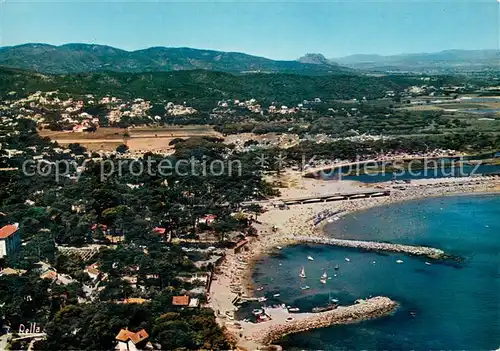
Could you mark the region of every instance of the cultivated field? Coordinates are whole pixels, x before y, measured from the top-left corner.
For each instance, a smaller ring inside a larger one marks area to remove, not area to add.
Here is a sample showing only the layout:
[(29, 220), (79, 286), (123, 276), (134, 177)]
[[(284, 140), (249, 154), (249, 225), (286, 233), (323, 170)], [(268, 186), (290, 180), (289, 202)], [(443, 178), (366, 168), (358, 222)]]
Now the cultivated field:
[(99, 128), (96, 132), (88, 133), (79, 133), (68, 131), (57, 131), (43, 130), (38, 133), (43, 137), (47, 137), (58, 142), (59, 144), (66, 145), (72, 143), (78, 143), (92, 151), (114, 151), (119, 144), (126, 144), (129, 148), (131, 152), (141, 153), (150, 151), (163, 152), (168, 152), (173, 148), (169, 144), (174, 138), (187, 138), (197, 136), (208, 136), (221, 137), (221, 135), (213, 130), (213, 126), (201, 125), (190, 125), (188, 126), (143, 127), (123, 129), (119, 128)]

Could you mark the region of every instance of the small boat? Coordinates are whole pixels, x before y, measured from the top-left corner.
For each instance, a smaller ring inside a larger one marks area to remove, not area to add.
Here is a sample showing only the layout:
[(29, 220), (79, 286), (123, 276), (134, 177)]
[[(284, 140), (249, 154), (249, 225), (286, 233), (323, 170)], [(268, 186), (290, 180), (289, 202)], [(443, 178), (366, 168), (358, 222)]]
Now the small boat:
[(346, 262), (350, 262), (350, 258), (346, 257), (345, 260)]
[(291, 312), (299, 312), (300, 310), (300, 309), (296, 307), (291, 307), (293, 308), (288, 308), (288, 311)]
[(337, 270), (339, 270), (339, 266), (337, 265), (335, 265), (334, 269)]
[(259, 297), (258, 300), (258, 302), (263, 302), (267, 301), (267, 298), (265, 297)]
[(252, 313), (255, 315), (259, 315), (263, 313), (263, 310), (261, 309), (253, 309)]
[(426, 265), (431, 265), (431, 263), (429, 262), (425, 262)]
[(399, 264), (404, 263), (402, 262), (404, 261), (400, 260), (395, 261)]
[(307, 278), (306, 277), (304, 266), (303, 265), (301, 272), (300, 271), (299, 277), (303, 278)]
[(306, 290), (311, 288), (307, 285), (303, 286), (300, 287), (301, 290)]
[(340, 305), (337, 304), (338, 300), (336, 299), (332, 299), (331, 297), (331, 293), (329, 293), (327, 305), (326, 306), (318, 307), (313, 308), (312, 311), (314, 313), (323, 312), (335, 309)]
[(320, 281), (322, 284), (326, 284), (326, 282), (328, 278), (327, 273), (326, 275), (326, 271), (324, 271), (321, 277)]
[(257, 291), (261, 291), (265, 288), (264, 287), (260, 287), (255, 290)]
[(312, 312), (315, 313), (324, 312), (332, 310), (337, 308), (338, 306), (338, 305), (334, 303), (330, 303), (326, 306), (322, 307), (316, 307), (312, 309)]
[(314, 258), (311, 256), (307, 256), (307, 259), (311, 261), (314, 261)]
[(272, 296), (274, 297), (279, 297), (280, 295), (280, 293), (277, 293)]
[(283, 248), (280, 246), (275, 247), (279, 250), (281, 250)]

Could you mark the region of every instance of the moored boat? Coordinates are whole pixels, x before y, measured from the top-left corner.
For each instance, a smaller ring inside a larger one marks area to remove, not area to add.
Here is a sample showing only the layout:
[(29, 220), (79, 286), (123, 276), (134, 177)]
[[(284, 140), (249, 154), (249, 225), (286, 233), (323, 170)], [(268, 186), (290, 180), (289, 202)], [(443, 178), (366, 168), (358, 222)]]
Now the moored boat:
[(302, 269), (299, 275), (299, 277), (303, 278), (307, 278), (306, 277), (304, 266), (302, 266)]
[(324, 271), (321, 277), (320, 281), (322, 284), (326, 284), (328, 277), (326, 271)]

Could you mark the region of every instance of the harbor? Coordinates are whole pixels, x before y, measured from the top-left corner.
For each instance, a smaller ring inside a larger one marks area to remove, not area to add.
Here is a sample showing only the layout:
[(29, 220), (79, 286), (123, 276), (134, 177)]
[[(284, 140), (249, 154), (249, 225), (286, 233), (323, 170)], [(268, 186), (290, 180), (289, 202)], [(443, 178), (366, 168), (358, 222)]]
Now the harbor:
[(257, 348), (261, 345), (269, 345), (286, 335), (306, 331), (311, 329), (322, 328), (334, 325), (356, 323), (367, 319), (378, 318), (391, 314), (397, 307), (397, 303), (386, 297), (377, 296), (367, 299), (357, 300), (356, 303), (348, 306), (341, 306), (335, 309), (324, 312), (312, 313), (289, 313), (286, 309), (280, 308), (265, 308), (264, 311), (270, 317), (269, 321), (261, 323), (240, 322), (242, 338), (253, 342), (253, 349)]
[[(253, 285), (252, 274), (256, 262), (264, 255), (271, 253), (277, 254), (287, 246), (306, 242), (352, 248), (359, 251), (385, 251), (438, 259), (448, 258), (446, 253), (438, 248), (418, 247), (378, 242), (355, 241), (339, 239), (327, 242), (333, 236), (326, 236), (322, 229), (325, 222), (334, 222), (351, 213), (371, 208), (403, 202), (408, 200), (441, 196), (445, 195), (484, 192), (492, 192), (500, 190), (500, 184), (496, 177), (472, 177), (463, 178), (433, 179), (415, 181), (403, 188), (394, 188), (398, 185), (383, 184), (392, 190), (390, 196), (363, 198), (334, 202), (320, 202), (281, 207), (273, 206), (270, 200), (266, 207), (267, 211), (259, 215), (259, 222), (253, 223), (259, 235), (250, 239), (244, 250), (238, 253), (228, 251), (213, 283), (209, 305), (216, 311), (217, 321), (234, 336), (238, 346), (247, 349), (253, 349), (262, 346), (263, 342), (279, 339), (280, 335), (314, 329), (317, 324), (309, 322), (292, 327), (295, 323), (313, 315), (313, 320), (318, 317), (318, 313), (291, 313), (287, 308), (269, 309), (265, 306), (259, 308), (266, 311), (270, 318), (260, 323), (252, 323), (237, 319), (238, 306), (233, 304), (238, 296), (264, 302), (256, 296), (277, 297), (281, 292)], [(303, 178), (304, 190), (285, 189), (282, 198), (299, 198), (306, 192), (316, 195), (338, 193), (354, 192), (367, 189), (359, 183), (350, 181), (326, 182)], [(376, 317), (378, 314), (361, 314), (357, 320), (336, 319), (334, 324), (352, 323)], [(344, 309), (342, 305), (336, 309), (322, 313), (331, 313), (335, 315)], [(273, 335), (263, 336), (266, 330), (273, 330)], [(331, 284), (328, 276), (327, 283), (320, 286), (327, 287)], [(297, 269), (297, 279), (300, 279), (300, 265)], [(316, 263), (307, 258), (304, 262)], [(397, 267), (401, 261), (394, 260)], [(433, 267), (421, 262), (424, 267)], [(355, 298), (365, 298), (369, 294)], [(383, 299), (390, 299), (390, 294)], [(287, 322), (288, 317), (294, 318)]]

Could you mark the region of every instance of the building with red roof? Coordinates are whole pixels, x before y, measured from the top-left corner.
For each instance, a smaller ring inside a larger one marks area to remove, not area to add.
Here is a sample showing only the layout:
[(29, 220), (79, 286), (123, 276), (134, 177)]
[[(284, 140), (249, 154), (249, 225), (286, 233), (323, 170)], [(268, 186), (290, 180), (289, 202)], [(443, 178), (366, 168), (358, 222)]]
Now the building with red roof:
[(188, 306), (189, 304), (190, 299), (189, 296), (185, 295), (181, 296), (174, 296), (172, 299), (172, 305), (177, 306)]
[(150, 346), (147, 340), (149, 337), (148, 333), (143, 329), (136, 332), (129, 331), (127, 327), (126, 329), (121, 329), (117, 336), (115, 338), (118, 342), (116, 346), (115, 350), (126, 351), (135, 351), (145, 349), (150, 349)]
[(21, 242), (19, 232), (19, 227), (18, 222), (14, 224), (6, 225), (0, 229), (0, 258), (6, 257), (19, 249)]

